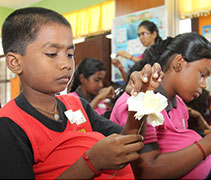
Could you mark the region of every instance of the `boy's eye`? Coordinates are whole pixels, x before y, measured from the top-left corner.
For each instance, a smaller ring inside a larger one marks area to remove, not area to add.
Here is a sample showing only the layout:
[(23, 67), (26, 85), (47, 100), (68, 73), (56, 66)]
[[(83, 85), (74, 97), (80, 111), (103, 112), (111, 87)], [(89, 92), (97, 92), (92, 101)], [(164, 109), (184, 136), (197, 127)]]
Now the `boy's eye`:
[(48, 57), (52, 58), (57, 56), (57, 53), (45, 53)]
[(74, 54), (70, 54), (68, 53), (65, 55), (69, 58), (73, 59), (74, 58)]

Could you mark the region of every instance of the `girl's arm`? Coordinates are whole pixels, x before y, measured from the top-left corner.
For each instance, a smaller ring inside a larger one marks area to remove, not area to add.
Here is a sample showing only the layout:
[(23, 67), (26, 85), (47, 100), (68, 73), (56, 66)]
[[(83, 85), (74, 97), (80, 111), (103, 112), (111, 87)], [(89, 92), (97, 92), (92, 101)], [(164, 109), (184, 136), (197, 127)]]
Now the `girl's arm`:
[[(135, 174), (136, 178), (141, 179), (176, 179), (180, 178), (186, 174), (194, 168), (203, 160), (204, 156), (202, 152), (198, 146), (195, 143), (190, 146), (181, 150), (175, 152), (163, 153), (161, 154), (159, 150), (155, 150), (148, 152), (143, 153), (139, 155), (139, 159), (135, 161), (134, 162), (132, 166)], [(208, 134), (205, 138), (199, 141), (199, 143), (204, 150), (207, 156), (211, 153), (211, 134)]]
[(109, 98), (113, 97), (114, 93), (114, 88), (111, 86), (101, 89), (97, 96), (90, 102), (91, 107), (94, 109), (97, 107), (100, 102), (101, 101), (107, 98)]
[(124, 50), (119, 50), (121, 51), (117, 52), (117, 56), (121, 56), (127, 59), (131, 59), (129, 60), (136, 62), (141, 60), (141, 59), (137, 57), (130, 54)]

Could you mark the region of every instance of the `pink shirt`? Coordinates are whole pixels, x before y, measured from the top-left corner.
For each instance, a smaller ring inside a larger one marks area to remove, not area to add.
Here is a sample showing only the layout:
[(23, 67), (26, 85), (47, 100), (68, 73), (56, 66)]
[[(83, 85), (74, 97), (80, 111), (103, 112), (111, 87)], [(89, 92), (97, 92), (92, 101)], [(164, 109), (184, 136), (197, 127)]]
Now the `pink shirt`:
[[(177, 96), (177, 108), (174, 108), (167, 114), (166, 110), (163, 110), (162, 113), (165, 119), (164, 124), (155, 128), (148, 124), (145, 135), (145, 139), (144, 143), (147, 144), (151, 142), (158, 142), (161, 153), (177, 151), (181, 149), (185, 148), (194, 143), (194, 141), (202, 139), (202, 138), (199, 134), (192, 130), (188, 129), (188, 118), (189, 118), (187, 109), (182, 99)], [(130, 96), (125, 93), (120, 96), (115, 105), (111, 114), (111, 120), (119, 125), (124, 126), (127, 120), (128, 116), (127, 106), (126, 102), (129, 97)], [(206, 160), (202, 161), (199, 165), (183, 177), (182, 179), (205, 179), (209, 173), (211, 166), (211, 156), (207, 156)]]
[[(107, 110), (107, 107), (103, 102), (102, 100), (95, 109), (96, 112), (100, 115), (104, 114)], [(68, 93), (73, 95), (79, 97), (79, 95), (75, 92), (70, 92), (72, 93)]]
[(143, 54), (141, 54), (137, 57), (141, 59), (143, 58)]
[(128, 98), (130, 97), (125, 91), (117, 100), (112, 110), (111, 117), (110, 115), (110, 120), (111, 120), (116, 123), (123, 127), (124, 127), (125, 124), (127, 120), (128, 116), (128, 107), (126, 103)]

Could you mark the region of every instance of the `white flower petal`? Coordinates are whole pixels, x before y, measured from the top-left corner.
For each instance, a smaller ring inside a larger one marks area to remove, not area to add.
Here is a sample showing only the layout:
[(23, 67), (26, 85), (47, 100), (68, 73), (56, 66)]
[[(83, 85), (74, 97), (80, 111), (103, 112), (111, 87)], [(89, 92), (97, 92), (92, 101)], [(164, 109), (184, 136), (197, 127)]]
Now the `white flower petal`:
[(159, 93), (156, 93), (156, 94), (152, 91), (148, 91), (145, 93), (141, 92), (136, 96), (132, 96), (127, 100), (128, 108), (129, 111), (133, 111), (138, 112), (133, 116), (137, 119), (140, 120), (144, 115), (148, 115), (148, 119), (147, 117), (148, 122), (154, 126), (160, 125), (163, 124), (164, 120), (164, 119), (161, 113), (160, 112), (168, 105), (167, 100), (167, 98)]
[(149, 115), (148, 114), (147, 121), (147, 122), (151, 124), (151, 125), (155, 127), (155, 126), (162, 125), (164, 121), (163, 115), (160, 113), (153, 113)]

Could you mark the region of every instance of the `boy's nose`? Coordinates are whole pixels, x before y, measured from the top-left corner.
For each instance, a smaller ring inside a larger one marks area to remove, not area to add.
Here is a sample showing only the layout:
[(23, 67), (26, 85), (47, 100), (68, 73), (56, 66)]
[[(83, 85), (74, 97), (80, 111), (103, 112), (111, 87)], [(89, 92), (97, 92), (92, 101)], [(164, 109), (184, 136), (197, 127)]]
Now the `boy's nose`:
[(69, 70), (74, 68), (75, 63), (74, 58), (71, 59), (65, 56), (62, 60), (62, 62), (60, 66), (61, 69), (68, 69)]

